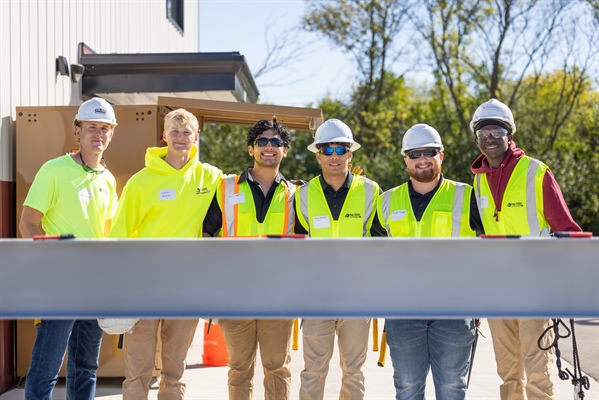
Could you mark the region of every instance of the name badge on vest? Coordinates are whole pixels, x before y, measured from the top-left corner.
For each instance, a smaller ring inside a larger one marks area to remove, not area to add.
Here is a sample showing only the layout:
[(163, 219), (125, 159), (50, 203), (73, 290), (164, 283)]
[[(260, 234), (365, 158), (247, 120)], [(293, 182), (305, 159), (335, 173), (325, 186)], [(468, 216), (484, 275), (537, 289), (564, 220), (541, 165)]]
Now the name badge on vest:
[(80, 189), (78, 193), (79, 200), (85, 202), (90, 202), (91, 196), (91, 195), (90, 191), (86, 188), (82, 189)]
[(313, 227), (316, 228), (326, 228), (330, 227), (330, 220), (328, 216), (317, 216), (313, 217)]
[(408, 211), (404, 209), (402, 210), (394, 210), (391, 215), (391, 221), (397, 221), (401, 220), (406, 216), (407, 212)]
[(244, 193), (237, 193), (239, 194), (235, 194), (227, 196), (227, 201), (232, 205), (240, 204), (245, 202), (245, 197)]
[(161, 190), (159, 193), (160, 200), (164, 201), (165, 200), (174, 200), (176, 199), (176, 195), (174, 189), (169, 189), (165, 190)]
[(488, 208), (489, 204), (488, 201), (488, 197), (486, 196), (481, 196), (480, 199), (480, 206), (482, 209), (487, 208)]

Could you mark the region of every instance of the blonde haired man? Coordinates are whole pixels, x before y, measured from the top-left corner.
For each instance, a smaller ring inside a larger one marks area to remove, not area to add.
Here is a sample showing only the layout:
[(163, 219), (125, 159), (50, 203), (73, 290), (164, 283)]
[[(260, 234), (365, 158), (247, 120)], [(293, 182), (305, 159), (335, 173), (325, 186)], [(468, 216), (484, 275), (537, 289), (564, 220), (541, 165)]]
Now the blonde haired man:
[[(199, 138), (199, 123), (194, 115), (183, 109), (176, 109), (165, 116), (163, 139), (168, 147), (155, 147), (147, 149), (144, 168), (130, 178), (124, 188), (110, 237), (121, 238), (202, 238), (202, 223), (222, 178), (222, 171), (212, 166), (198, 161), (196, 143)], [(147, 398), (155, 362), (155, 350), (159, 334), (162, 342), (162, 367), (158, 398), (183, 399), (185, 394), (185, 384), (181, 381), (185, 368), (185, 360), (198, 323), (198, 319), (142, 319), (135, 326), (133, 332), (125, 334), (126, 367), (122, 398), (136, 400)]]

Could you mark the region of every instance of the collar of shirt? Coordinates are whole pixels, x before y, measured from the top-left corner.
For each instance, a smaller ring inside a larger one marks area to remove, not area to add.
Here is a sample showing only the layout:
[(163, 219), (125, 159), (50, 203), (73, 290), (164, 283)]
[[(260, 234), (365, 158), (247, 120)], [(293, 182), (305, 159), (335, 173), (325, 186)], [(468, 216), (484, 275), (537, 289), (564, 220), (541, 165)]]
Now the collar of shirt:
[[(254, 182), (253, 178), (251, 177), (250, 170), (253, 167), (249, 167), (240, 175), (238, 183), (242, 183), (246, 181), (247, 180)], [(275, 182), (277, 186), (281, 181), (286, 181), (286, 178), (279, 172), (277, 176), (275, 178)]]
[(413, 189), (412, 181), (410, 178), (408, 181), (408, 190), (410, 198), (412, 199), (424, 197), (427, 197), (429, 201), (430, 201), (436, 192), (439, 188), (443, 181), (443, 176), (441, 173), (440, 178), (440, 179), (438, 183), (434, 189), (424, 194), (421, 194), (417, 192)]
[(353, 175), (352, 173), (348, 173), (345, 181), (338, 191), (335, 191), (324, 179), (322, 175), (319, 176), (320, 182), (324, 192), (330, 191), (330, 192), (334, 193), (339, 192), (343, 190), (349, 190), (350, 187), (353, 179)]

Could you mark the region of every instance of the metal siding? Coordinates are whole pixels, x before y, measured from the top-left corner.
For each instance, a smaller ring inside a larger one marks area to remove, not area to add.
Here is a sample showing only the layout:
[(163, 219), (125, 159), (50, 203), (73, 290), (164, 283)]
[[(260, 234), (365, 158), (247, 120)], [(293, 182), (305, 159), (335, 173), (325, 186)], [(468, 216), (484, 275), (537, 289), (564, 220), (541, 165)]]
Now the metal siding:
[(40, 62), (40, 58), (41, 48), (40, 43), (41, 37), (40, 32), (39, 19), (41, 11), (40, 1), (33, 1), (30, 3), (29, 16), (30, 31), (29, 40), (29, 73), (31, 77), (29, 80), (29, 96), (32, 105), (40, 105), (40, 75), (43, 69), (39, 68)]
[[(57, 0), (54, 4), (55, 8), (54, 20), (49, 28), (54, 30), (54, 33), (51, 58), (55, 60), (58, 55), (62, 55), (63, 40), (65, 27), (64, 25), (63, 15), (65, 7), (62, 1)], [(54, 100), (48, 105), (60, 104), (64, 104), (63, 101), (62, 90), (58, 90), (63, 81), (62, 77), (57, 76), (55, 72), (53, 74), (54, 78), (52, 88), (51, 86), (52, 96), (49, 97)], [(21, 105), (19, 103), (15, 106)]]
[[(70, 33), (72, 17), (70, 14), (69, 0), (64, 0), (60, 3), (61, 5), (62, 11), (59, 16), (60, 20), (59, 30), (61, 34), (56, 39), (57, 47), (55, 56), (63, 55), (68, 58), (69, 56), (66, 51), (68, 47), (68, 38)], [(69, 104), (69, 100), (65, 93), (65, 87), (68, 82), (65, 82), (65, 77), (61, 76), (57, 76), (57, 82), (55, 90), (57, 91), (57, 96), (56, 100), (58, 104), (64, 105)]]
[[(14, 177), (12, 158), (11, 156), (14, 142), (11, 134), (12, 130), (9, 118), (4, 116), (10, 115), (11, 105), (11, 88), (12, 82), (8, 80), (11, 75), (12, 66), (12, 62), (5, 61), (4, 55), (12, 56), (11, 35), (11, 25), (10, 21), (12, 20), (11, 3), (0, 1), (0, 54), (3, 58), (0, 64), (0, 114), (2, 117), (2, 123), (0, 131), (0, 181), (15, 181), (10, 178)], [(6, 123), (3, 121), (6, 117)]]
[(47, 38), (47, 25), (48, 3), (44, 1), (40, 1), (38, 6), (39, 12), (37, 16), (39, 58), (38, 63), (42, 68), (38, 71), (38, 83), (34, 90), (36, 92), (37, 101), (39, 105), (47, 105), (48, 91), (48, 82), (49, 76), (48, 74), (49, 58), (47, 49), (49, 41)]
[[(77, 12), (77, 8), (80, 2), (76, 1), (74, 2), (65, 0), (64, 4), (67, 12), (63, 15), (67, 16), (62, 25), (66, 27), (63, 41), (62, 54), (68, 59), (69, 64), (76, 59), (76, 55), (75, 51), (76, 47), (76, 43), (71, 39), (82, 36), (78, 27), (82, 18)], [(71, 82), (69, 77), (62, 76), (58, 78), (62, 83), (63, 104), (67, 104), (72, 105), (77, 103), (79, 99), (71, 99)]]
[(78, 43), (84, 42), (98, 53), (133, 53), (194, 52), (199, 50), (198, 25), (199, 6), (197, 0), (185, 0), (184, 35), (180, 33), (166, 17), (166, 0), (143, 2), (135, 0), (88, 0), (84, 1), (58, 0), (49, 1), (43, 0), (1, 0), (0, 5), (1, 58), (0, 63), (0, 119), (2, 123), (0, 130), (0, 180), (14, 181), (14, 157), (13, 150), (15, 110), (17, 106), (46, 105), (76, 105), (81, 103), (78, 84), (73, 84), (69, 77), (56, 75), (54, 62), (58, 56), (66, 57), (69, 65), (78, 62)]
[(20, 8), (18, 21), (20, 21), (19, 26), (16, 28), (19, 30), (18, 35), (20, 39), (19, 50), (19, 70), (20, 84), (21, 101), (31, 105), (30, 90), (30, 72), (28, 68), (32, 67), (30, 60), (30, 36), (31, 30), (29, 26), (29, 18), (30, 8), (28, 2), (22, 2)]

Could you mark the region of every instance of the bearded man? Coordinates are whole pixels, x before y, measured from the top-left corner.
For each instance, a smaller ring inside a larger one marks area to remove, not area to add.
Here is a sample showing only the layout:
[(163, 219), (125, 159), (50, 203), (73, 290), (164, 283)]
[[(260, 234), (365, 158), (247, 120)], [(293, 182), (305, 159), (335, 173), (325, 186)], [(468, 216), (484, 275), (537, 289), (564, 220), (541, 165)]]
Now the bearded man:
[[(472, 186), (444, 178), (441, 172), (444, 155), (440, 134), (428, 124), (417, 124), (408, 130), (403, 138), (401, 151), (410, 176), (410, 181), (383, 193), (377, 200), (377, 213), (380, 223), (391, 237), (472, 237), (484, 233), (478, 211)], [(437, 399), (465, 399), (472, 348), (476, 335), (474, 318), (467, 319), (431, 320), (387, 319), (385, 323), (386, 338), (389, 348), (394, 370), (394, 383), (396, 391), (396, 399), (424, 399), (426, 378), (431, 369)]]

